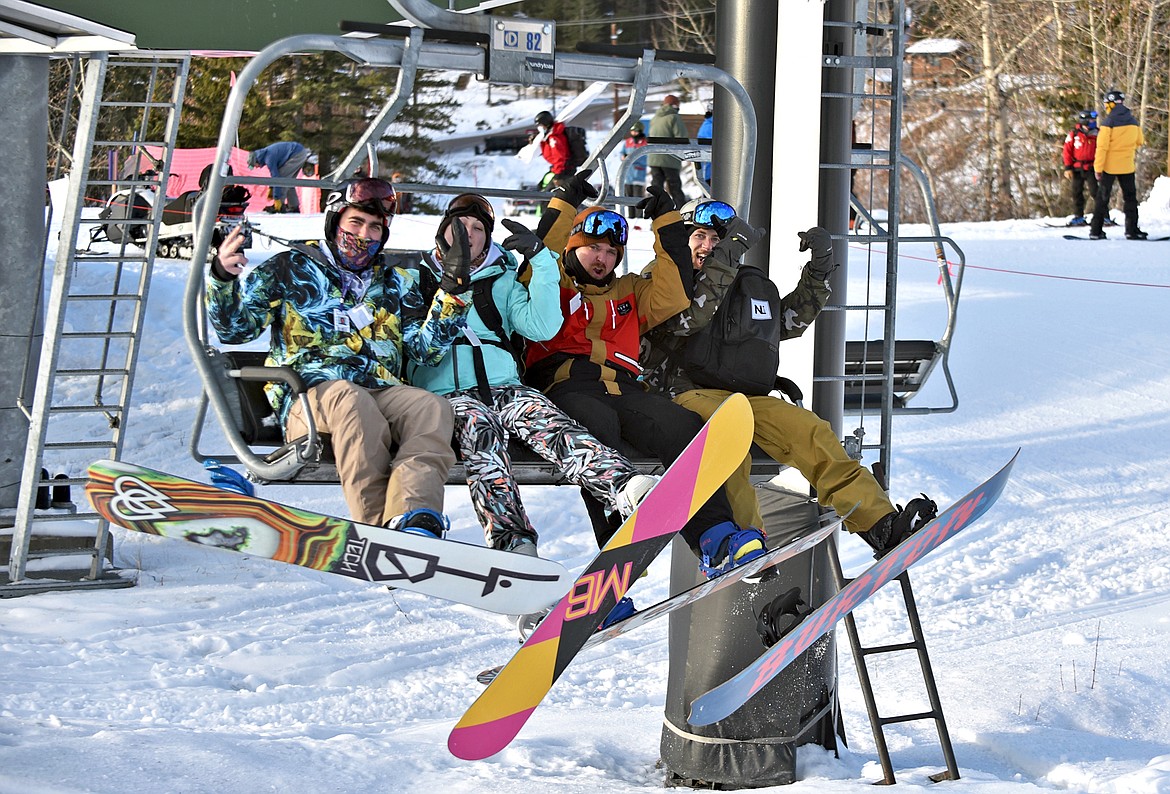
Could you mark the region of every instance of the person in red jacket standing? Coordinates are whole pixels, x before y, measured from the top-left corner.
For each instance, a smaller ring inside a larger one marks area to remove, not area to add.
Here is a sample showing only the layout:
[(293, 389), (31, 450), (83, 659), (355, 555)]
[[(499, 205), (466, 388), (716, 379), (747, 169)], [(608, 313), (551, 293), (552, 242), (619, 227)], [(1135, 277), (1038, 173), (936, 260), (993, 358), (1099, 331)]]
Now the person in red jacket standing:
[(1078, 120), (1074, 127), (1066, 136), (1063, 148), (1064, 178), (1070, 181), (1070, 195), (1073, 218), (1069, 221), (1068, 226), (1083, 226), (1089, 223), (1084, 217), (1085, 197), (1085, 186), (1089, 189), (1088, 195), (1092, 198), (1096, 196), (1098, 185), (1093, 165), (1096, 150), (1098, 129), (1097, 120), (1097, 111), (1088, 109), (1078, 113)]
[(549, 163), (551, 178), (546, 189), (551, 190), (573, 175), (574, 165), (571, 161), (571, 152), (564, 124), (553, 117), (552, 113), (546, 110), (537, 114), (534, 120), (539, 130), (538, 134), (542, 157)]

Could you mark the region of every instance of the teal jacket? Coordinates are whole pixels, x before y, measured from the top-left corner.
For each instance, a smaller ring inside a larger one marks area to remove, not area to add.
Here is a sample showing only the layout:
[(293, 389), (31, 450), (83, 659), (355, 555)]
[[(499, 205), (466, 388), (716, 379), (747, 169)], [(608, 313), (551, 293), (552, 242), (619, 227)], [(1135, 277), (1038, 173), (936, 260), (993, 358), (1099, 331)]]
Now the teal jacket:
[[(474, 306), (475, 283), (491, 279), (491, 296), (500, 314), (505, 337), (516, 334), (533, 341), (547, 341), (555, 336), (563, 321), (560, 303), (558, 257), (546, 248), (520, 268), (511, 253), (492, 243), (486, 261), (472, 275), (473, 289), (459, 297), (472, 305), (465, 321), (471, 335), (461, 327), (456, 339), (434, 333), (443, 326), (430, 322), (433, 318), (414, 311), (403, 318), (408, 328), (405, 341), (410, 357), (406, 373), (411, 384), (439, 394), (446, 394), (476, 388), (472, 335), (479, 340), (489, 386), (517, 386), (523, 383), (512, 353), (498, 345), (508, 343), (488, 327)], [(424, 296), (436, 291), (442, 268), (428, 253), (420, 267), (419, 287)], [(430, 315), (437, 306), (432, 304)]]

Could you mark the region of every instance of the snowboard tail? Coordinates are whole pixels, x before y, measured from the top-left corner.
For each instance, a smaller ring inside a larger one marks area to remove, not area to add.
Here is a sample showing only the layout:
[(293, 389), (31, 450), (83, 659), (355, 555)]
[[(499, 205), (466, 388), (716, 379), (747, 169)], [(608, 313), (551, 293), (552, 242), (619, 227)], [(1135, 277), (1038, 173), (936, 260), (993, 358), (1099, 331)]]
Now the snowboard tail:
[(780, 640), (737, 675), (692, 701), (688, 722), (697, 726), (708, 725), (723, 719), (737, 710), (795, 659), (846, 615), (932, 550), (978, 519), (997, 501), (1007, 482), (1019, 451), (1002, 469), (889, 552), (817, 609), (808, 615)]
[(538, 611), (557, 601), (572, 580), (566, 569), (554, 561), (505, 552), (451, 540), (442, 540), (355, 522), (249, 496), (120, 461), (99, 460), (89, 467), (86, 493), (95, 509), (111, 523), (136, 531), (211, 546), (433, 596), (504, 614)]
[(458, 722), (449, 736), (448, 747), (455, 756), (467, 760), (483, 759), (503, 749), (512, 741), (559, 677), (627, 590), (676, 533), (737, 468), (749, 450), (754, 427), (750, 404), (745, 396), (735, 393), (726, 400), (590, 564)]

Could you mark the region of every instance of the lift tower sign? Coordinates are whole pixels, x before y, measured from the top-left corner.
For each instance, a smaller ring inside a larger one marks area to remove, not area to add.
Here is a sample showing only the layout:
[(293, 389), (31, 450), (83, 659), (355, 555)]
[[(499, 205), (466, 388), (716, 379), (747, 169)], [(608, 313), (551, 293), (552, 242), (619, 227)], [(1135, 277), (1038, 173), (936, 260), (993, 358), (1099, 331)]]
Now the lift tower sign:
[(492, 17), (488, 77), (492, 83), (518, 84), (525, 86), (549, 85), (553, 83), (554, 71), (555, 21)]

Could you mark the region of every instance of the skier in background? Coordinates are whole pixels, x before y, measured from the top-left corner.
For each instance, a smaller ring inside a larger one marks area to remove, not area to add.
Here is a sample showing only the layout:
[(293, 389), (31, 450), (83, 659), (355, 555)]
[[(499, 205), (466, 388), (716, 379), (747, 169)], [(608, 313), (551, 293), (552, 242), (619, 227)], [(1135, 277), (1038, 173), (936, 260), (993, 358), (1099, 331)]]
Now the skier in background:
[(1068, 226), (1083, 226), (1089, 223), (1084, 217), (1085, 197), (1085, 188), (1088, 187), (1089, 197), (1095, 201), (1098, 185), (1094, 169), (1094, 160), (1098, 136), (1097, 111), (1087, 108), (1078, 114), (1078, 121), (1066, 136), (1062, 152), (1064, 167), (1064, 178), (1070, 181), (1070, 193), (1072, 216)]

